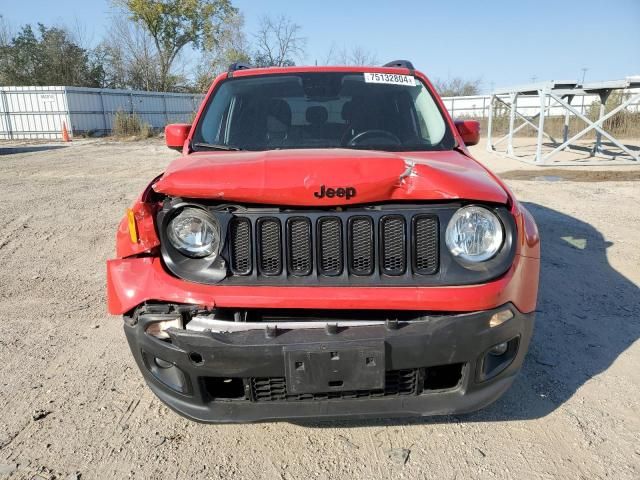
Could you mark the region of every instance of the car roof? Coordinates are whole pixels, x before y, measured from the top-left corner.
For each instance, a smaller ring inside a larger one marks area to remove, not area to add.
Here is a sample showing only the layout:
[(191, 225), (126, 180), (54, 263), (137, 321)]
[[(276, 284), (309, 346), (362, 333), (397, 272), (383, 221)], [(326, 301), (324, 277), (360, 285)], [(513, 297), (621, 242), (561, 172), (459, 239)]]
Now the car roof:
[(293, 66), (289, 67), (246, 68), (228, 72), (230, 76), (237, 77), (261, 75), (299, 73), (328, 72), (362, 73), (366, 72), (379, 73), (408, 74), (412, 75), (417, 71), (402, 67), (366, 66)]

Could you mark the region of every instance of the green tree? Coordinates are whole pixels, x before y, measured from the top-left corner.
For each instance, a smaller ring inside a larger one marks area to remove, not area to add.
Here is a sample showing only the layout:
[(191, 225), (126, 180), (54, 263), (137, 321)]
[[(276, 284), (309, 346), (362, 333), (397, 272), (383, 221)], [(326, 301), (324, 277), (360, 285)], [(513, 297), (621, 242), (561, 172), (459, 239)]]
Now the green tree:
[(48, 27), (38, 23), (37, 34), (30, 25), (25, 25), (11, 41), (0, 47), (0, 82), (5, 85), (66, 85), (96, 87), (100, 86), (104, 72), (100, 63), (96, 62), (90, 52), (76, 44), (67, 30), (56, 27)]
[(171, 68), (180, 52), (188, 45), (201, 50), (210, 48), (216, 44), (218, 35), (226, 19), (237, 12), (229, 0), (116, 0), (130, 15), (132, 20), (144, 26), (152, 38), (158, 53), (160, 90), (165, 91), (171, 88), (172, 78)]

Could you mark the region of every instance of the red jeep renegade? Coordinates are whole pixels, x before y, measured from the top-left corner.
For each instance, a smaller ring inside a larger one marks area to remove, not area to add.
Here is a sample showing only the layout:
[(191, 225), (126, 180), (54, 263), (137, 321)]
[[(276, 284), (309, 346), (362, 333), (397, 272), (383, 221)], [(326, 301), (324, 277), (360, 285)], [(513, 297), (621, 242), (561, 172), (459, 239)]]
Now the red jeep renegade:
[(124, 329), (134, 357), (148, 385), (163, 402), (182, 415), (202, 422), (236, 422), (313, 417), (372, 417), (464, 413), (490, 404), (508, 389), (520, 369), (532, 335), (539, 274), (539, 238), (534, 219), (496, 176), (472, 158), (466, 146), (479, 142), (479, 124), (473, 121), (453, 122), (428, 79), (405, 60), (378, 67), (301, 67), (254, 69), (237, 63), (214, 81), (192, 125), (175, 124), (166, 126), (166, 143), (183, 154), (147, 187), (122, 220), (117, 236), (117, 258), (108, 262), (109, 311), (124, 316)]

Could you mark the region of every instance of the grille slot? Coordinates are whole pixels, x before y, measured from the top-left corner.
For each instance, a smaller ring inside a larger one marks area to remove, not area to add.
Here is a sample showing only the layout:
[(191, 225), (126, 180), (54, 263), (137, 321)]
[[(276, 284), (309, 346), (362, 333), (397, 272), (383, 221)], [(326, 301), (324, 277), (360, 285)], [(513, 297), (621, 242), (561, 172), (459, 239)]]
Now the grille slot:
[(258, 402), (284, 400), (286, 396), (286, 383), (284, 377), (268, 377), (266, 378), (251, 378), (252, 398)]
[(356, 275), (370, 275), (373, 273), (374, 261), (374, 245), (373, 222), (370, 217), (361, 217), (350, 217), (349, 226), (349, 230), (350, 240), (349, 244), (350, 250), (350, 272)]
[(417, 380), (416, 369), (404, 369), (402, 370), (387, 371), (385, 378), (385, 392), (394, 392), (398, 395), (406, 395), (415, 394), (417, 387)]
[(234, 273), (240, 275), (246, 275), (251, 273), (252, 269), (252, 251), (251, 228), (251, 223), (249, 219), (245, 218), (234, 218), (230, 225), (231, 243), (231, 268)]
[(329, 275), (338, 275), (342, 273), (343, 267), (342, 230), (342, 224), (339, 218), (326, 217), (319, 219), (318, 224), (319, 260), (319, 267), (322, 274)]
[(391, 275), (400, 275), (404, 273), (406, 268), (406, 230), (404, 218), (400, 216), (391, 216), (381, 219), (381, 266), (384, 273)]
[(258, 222), (258, 262), (261, 273), (265, 275), (279, 275), (282, 270), (282, 247), (280, 221), (276, 218), (261, 218)]
[(431, 275), (437, 273), (439, 262), (438, 254), (439, 248), (438, 218), (432, 216), (418, 215), (413, 218), (413, 252), (414, 272), (425, 275)]
[(294, 275), (298, 275), (302, 276), (310, 274), (312, 269), (312, 252), (311, 223), (309, 218), (297, 217), (289, 219), (287, 223), (288, 231), (289, 272)]
[(254, 378), (250, 380), (253, 401), (260, 402), (286, 401), (290, 402), (307, 401), (316, 401), (340, 399), (369, 398), (394, 396), (413, 395), (417, 394), (418, 378), (419, 369), (389, 370), (385, 375), (385, 389), (318, 393), (296, 394), (288, 394), (286, 388), (286, 381), (284, 377), (274, 377)]

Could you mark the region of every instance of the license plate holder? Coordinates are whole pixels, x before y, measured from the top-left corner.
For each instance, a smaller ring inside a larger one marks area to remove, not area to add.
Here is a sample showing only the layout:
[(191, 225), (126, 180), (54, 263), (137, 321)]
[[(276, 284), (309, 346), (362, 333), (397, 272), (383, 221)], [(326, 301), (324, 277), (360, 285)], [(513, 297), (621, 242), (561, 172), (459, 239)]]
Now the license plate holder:
[(284, 347), (287, 391), (291, 394), (318, 393), (383, 389), (385, 381), (385, 350), (383, 341), (368, 341), (355, 343), (329, 343)]

